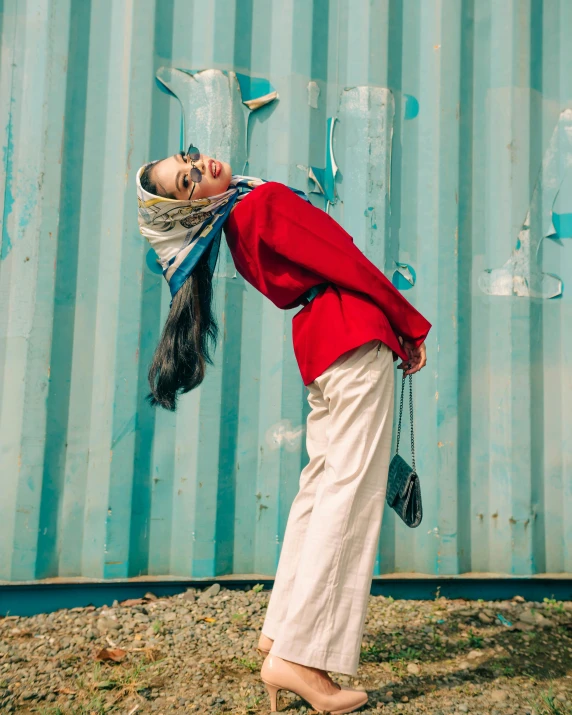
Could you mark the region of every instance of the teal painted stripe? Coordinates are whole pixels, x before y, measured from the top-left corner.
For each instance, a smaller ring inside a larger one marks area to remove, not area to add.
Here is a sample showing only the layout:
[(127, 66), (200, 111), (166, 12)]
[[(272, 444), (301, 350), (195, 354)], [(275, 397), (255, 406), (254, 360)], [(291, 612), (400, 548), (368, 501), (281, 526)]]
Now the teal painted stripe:
[[(116, 357), (112, 421), (109, 505), (110, 514), (106, 539), (106, 558), (104, 566), (106, 577), (124, 577), (138, 574), (130, 562), (130, 549), (131, 524), (134, 500), (139, 501), (139, 495), (133, 494), (138, 482), (135, 475), (140, 417), (148, 420), (151, 409), (140, 392), (141, 384), (136, 368), (140, 353), (141, 329), (141, 316), (137, 314), (142, 299), (143, 273), (147, 270), (144, 260), (146, 245), (139, 233), (134, 230), (129, 212), (124, 212), (123, 227), (121, 234), (121, 252), (117, 315)], [(136, 12), (133, 17), (133, 41), (129, 47), (130, 57), (128, 87), (118, 84), (117, 90), (128, 94), (128, 104), (124, 113), (127, 121), (119, 129), (123, 136), (125, 155), (121, 158), (128, 167), (128, 184), (122, 187), (124, 206), (130, 206), (136, 172), (141, 162), (131, 160), (136, 146), (144, 146), (149, 140), (148, 106), (152, 104), (153, 93), (148, 78), (153, 72), (153, 59), (146, 49), (154, 40), (154, 16), (151, 5), (146, 13)]]
[[(463, 347), (459, 342), (459, 324), (461, 317), (459, 312), (458, 295), (455, 289), (459, 279), (459, 210), (458, 199), (460, 191), (460, 137), (458, 103), (458, 89), (461, 82), (462, 23), (463, 19), (461, 4), (456, 4), (454, 11), (450, 6), (442, 7), (432, 45), (429, 40), (425, 48), (428, 68), (434, 65), (436, 76), (432, 84), (440, 86), (439, 112), (431, 113), (439, 134), (436, 140), (434, 159), (429, 164), (438, 165), (440, 156), (444, 151), (448, 159), (439, 172), (438, 191), (434, 205), (438, 207), (438, 222), (435, 227), (439, 255), (437, 281), (437, 298), (439, 352), (436, 356), (438, 373), (435, 393), (437, 450), (436, 471), (439, 497), (438, 510), (439, 549), (437, 573), (444, 575), (460, 573), (459, 557), (462, 546), (459, 539), (460, 522), (471, 518), (470, 514), (459, 512), (459, 493), (465, 476), (459, 471), (458, 460), (459, 426), (458, 417), (460, 406), (458, 399), (459, 379), (459, 354)], [(424, 113), (421, 108), (429, 103), (425, 92), (425, 103), (420, 97), (420, 112), (417, 121), (423, 122)], [(424, 183), (428, 184), (430, 178), (428, 173), (423, 173)], [(425, 285), (428, 276), (419, 276)], [(453, 37), (457, 38), (455, 42), (448, 40)]]
[[(137, 423), (135, 451), (133, 458), (133, 479), (129, 544), (129, 575), (150, 574), (151, 562), (158, 573), (170, 568), (169, 553), (169, 535), (158, 559), (154, 559), (155, 522), (151, 519), (155, 481), (163, 468), (168, 472), (173, 470), (175, 437), (174, 432), (175, 421), (173, 415), (156, 413), (145, 400), (149, 390), (147, 374), (158, 339), (170, 297), (163, 275), (142, 268), (140, 303), (136, 314), (140, 322), (139, 349), (137, 365)], [(150, 159), (168, 155), (169, 147), (170, 110), (180, 118), (180, 112), (169, 95), (156, 91), (154, 83), (147, 74), (146, 90), (141, 89), (131, 100), (132, 113), (137, 119), (131, 163), (131, 172)], [(146, 61), (153, 66), (147, 70), (154, 77), (159, 66), (172, 63), (173, 1), (155, 3), (154, 13), (150, 7), (149, 17), (154, 29), (152, 44), (153, 53)], [(131, 223), (134, 241), (141, 242), (143, 252), (147, 245)], [(156, 448), (158, 444), (162, 446), (159, 454)]]
[(40, 199), (35, 218), (27, 227), (26, 238), (37, 242), (36, 250), (27, 248), (26, 253), (37, 256), (36, 296), (30, 336), (26, 382), (28, 392), (22, 440), (36, 447), (27, 450), (25, 479), (30, 490), (29, 504), (33, 506), (21, 528), (22, 533), (27, 535), (29, 559), (26, 569), (27, 577), (38, 577), (43, 561), (40, 546), (42, 537), (56, 532), (55, 524), (45, 524), (44, 497), (47, 491), (50, 495), (56, 490), (44, 467), (47, 456), (47, 431), (52, 428), (49, 411), (49, 403), (55, 306), (59, 217), (62, 195), (62, 169), (61, 159), (66, 130), (60, 119), (65, 114), (67, 87), (67, 71), (70, 6), (69, 0), (55, 0), (47, 6), (47, 15), (36, 29), (41, 33), (46, 59), (44, 86), (36, 88), (39, 104), (43, 95), (42, 109), (32, 110), (38, 122), (37, 130), (45, 143), (43, 154), (42, 178), (38, 185)]
[(473, 312), (472, 289), (472, 259), (473, 237), (472, 233), (473, 215), (473, 186), (472, 166), (475, 159), (473, 141), (475, 111), (473, 89), (473, 80), (475, 56), (474, 9), (472, 2), (463, 2), (461, 20), (460, 89), (459, 141), (458, 166), (459, 183), (458, 236), (457, 242), (458, 260), (458, 278), (456, 287), (458, 307), (458, 416), (457, 453), (458, 486), (457, 507), (458, 521), (457, 525), (459, 572), (464, 573), (472, 570), (472, 554), (477, 545), (473, 540), (473, 532), (483, 523), (475, 512), (472, 501), (471, 461), (472, 457), (472, 404), (474, 399), (471, 386), (473, 360), (472, 337)]
[[(423, 4), (419, 12), (402, 15), (403, 39), (416, 38), (407, 64), (403, 62), (400, 86), (418, 98), (420, 106), (419, 118), (413, 122), (403, 123), (401, 102), (396, 105), (396, 122), (403, 146), (403, 154), (394, 157), (400, 171), (394, 179), (401, 192), (398, 197), (401, 222), (399, 233), (399, 255), (401, 260), (413, 264), (418, 272), (416, 286), (406, 297), (423, 312), (434, 326), (427, 342), (427, 353), (434, 366), (415, 378), (414, 399), (418, 417), (423, 414), (424, 431), (417, 431), (416, 440), (420, 473), (424, 475), (424, 500), (425, 524), (422, 537), (408, 531), (396, 539), (396, 559), (402, 569), (409, 571), (429, 570), (434, 573), (441, 573), (443, 567), (439, 556), (450, 531), (442, 533), (440, 519), (448, 516), (449, 504), (446, 497), (451, 486), (448, 472), (440, 474), (441, 463), (438, 446), (441, 426), (438, 422), (442, 370), (441, 362), (451, 358), (451, 352), (443, 353), (440, 340), (441, 318), (438, 311), (440, 294), (436, 289), (442, 280), (440, 262), (433, 260), (433, 246), (438, 246), (441, 240), (452, 238), (449, 226), (441, 226), (440, 203), (444, 190), (440, 174), (436, 176), (433, 169), (441, 150), (440, 113), (436, 111), (431, 98), (444, 64), (441, 51), (435, 49), (445, 33), (442, 14)], [(399, 81), (395, 74), (391, 80)]]
[[(61, 101), (61, 72), (56, 64), (52, 75), (50, 48), (50, 7), (30, 1), (25, 9), (30, 13), (16, 16), (16, 42), (19, 50), (14, 58), (9, 141), (14, 144), (13, 164), (8, 167), (14, 201), (8, 221), (12, 244), (9, 260), (10, 295), (5, 358), (9, 370), (4, 374), (6, 388), (2, 396), (3, 411), (0, 420), (3, 437), (12, 449), (1, 471), (15, 479), (12, 562), (10, 569), (11, 578), (34, 578), (37, 559), (37, 544), (45, 422), (45, 398), (49, 367), (50, 320), (53, 307), (51, 291), (54, 242), (49, 240), (49, 230), (54, 231), (58, 220), (51, 211), (59, 180), (59, 168), (44, 164), (54, 155), (42, 153), (39, 166), (46, 169), (47, 190), (38, 179), (38, 149), (24, 138), (31, 135), (48, 136), (58, 143), (60, 129), (50, 128), (44, 109), (51, 90), (55, 111)], [(25, 92), (26, 78), (32, 74), (30, 91)], [(41, 295), (40, 301), (30, 301), (30, 295)], [(9, 275), (3, 271), (2, 281)]]
[[(64, 115), (66, 119), (60, 144), (54, 142), (54, 151), (61, 151), (61, 187), (57, 212), (59, 220), (53, 236), (58, 245), (55, 267), (54, 306), (49, 364), (49, 383), (46, 409), (47, 413), (41, 501), (38, 537), (36, 574), (39, 579), (59, 574), (59, 549), (60, 507), (66, 486), (64, 477), (66, 457), (73, 339), (78, 251), (79, 213), (74, 209), (81, 198), (83, 163), (83, 142), (85, 127), (85, 106), (89, 44), (89, 6), (78, 0), (72, 0), (69, 10), (69, 26), (59, 23), (69, 34), (60, 44), (67, 58), (74, 57), (73, 63), (67, 65)], [(64, 548), (79, 548), (79, 540), (72, 540)], [(82, 516), (78, 515), (77, 527), (81, 530)]]
[(251, 573), (257, 570), (256, 560), (257, 547), (255, 526), (260, 515), (257, 497), (257, 466), (258, 458), (259, 406), (262, 396), (260, 380), (262, 329), (262, 309), (264, 298), (237, 273), (235, 281), (242, 296), (242, 305), (240, 312), (241, 330), (242, 335), (239, 386), (239, 418), (237, 428), (236, 476), (233, 567), (235, 572)]

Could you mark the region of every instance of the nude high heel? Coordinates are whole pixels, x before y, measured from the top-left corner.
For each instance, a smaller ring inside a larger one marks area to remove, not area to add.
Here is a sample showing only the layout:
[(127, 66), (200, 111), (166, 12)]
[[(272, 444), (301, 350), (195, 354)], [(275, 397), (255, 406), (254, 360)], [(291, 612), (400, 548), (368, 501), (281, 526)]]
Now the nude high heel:
[(289, 690), (305, 700), (316, 710), (321, 713), (328, 713), (332, 715), (341, 715), (352, 712), (365, 705), (368, 701), (368, 694), (364, 691), (346, 688), (340, 688), (336, 693), (327, 695), (316, 690), (302, 679), (295, 669), (291, 667), (287, 661), (276, 656), (269, 654), (265, 659), (261, 671), (261, 677), (270, 696), (272, 712), (277, 712), (277, 695), (280, 689)]
[(277, 697), (278, 692), (281, 688), (277, 686), (272, 685), (263, 681), (268, 692), (270, 697), (271, 703), (271, 713), (278, 712)]

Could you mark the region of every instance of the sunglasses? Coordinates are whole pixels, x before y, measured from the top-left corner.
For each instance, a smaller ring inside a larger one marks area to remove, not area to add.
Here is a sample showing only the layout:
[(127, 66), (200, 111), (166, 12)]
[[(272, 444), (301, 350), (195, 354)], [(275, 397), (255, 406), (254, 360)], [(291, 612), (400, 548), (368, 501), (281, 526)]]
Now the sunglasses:
[(189, 200), (191, 198), (197, 184), (201, 182), (203, 177), (201, 172), (194, 164), (194, 162), (198, 161), (201, 155), (199, 149), (192, 144), (188, 147), (187, 152), (181, 151), (181, 155), (183, 159), (188, 155), (192, 167), (190, 173), (190, 178), (194, 185), (190, 195)]

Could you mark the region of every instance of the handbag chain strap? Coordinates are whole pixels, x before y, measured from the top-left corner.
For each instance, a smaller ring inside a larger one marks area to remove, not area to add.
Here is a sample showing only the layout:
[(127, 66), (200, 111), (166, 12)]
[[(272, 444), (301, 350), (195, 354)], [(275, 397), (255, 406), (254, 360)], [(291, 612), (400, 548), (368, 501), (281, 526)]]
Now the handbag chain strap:
[[(410, 414), (411, 449), (412, 461), (412, 470), (416, 473), (415, 457), (414, 434), (413, 407), (412, 382), (412, 376), (410, 373), (409, 378), (409, 392)], [(401, 393), (398, 424), (396, 444), (396, 454), (399, 454), (399, 446), (401, 434), (402, 417), (404, 400), (404, 392), (406, 376), (404, 375), (402, 379)]]

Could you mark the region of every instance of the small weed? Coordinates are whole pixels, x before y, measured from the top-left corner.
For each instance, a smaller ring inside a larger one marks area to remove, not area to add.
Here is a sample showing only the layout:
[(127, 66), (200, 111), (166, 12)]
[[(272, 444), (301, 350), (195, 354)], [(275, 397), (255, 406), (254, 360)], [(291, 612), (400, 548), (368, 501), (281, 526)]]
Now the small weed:
[(412, 660), (419, 659), (421, 655), (420, 651), (412, 647), (408, 647), (404, 650), (401, 650), (395, 653), (396, 652), (389, 653), (388, 658), (391, 661), (397, 661)]
[(118, 682), (123, 686), (126, 686), (136, 684), (140, 679), (140, 677), (144, 671), (148, 668), (147, 664), (140, 663), (136, 663), (129, 668), (124, 670), (120, 677)]
[(254, 712), (258, 711), (258, 707), (264, 698), (260, 696), (251, 696), (248, 700), (245, 705), (247, 712)]
[(373, 644), (365, 648), (362, 648), (360, 654), (360, 660), (364, 662), (379, 662), (384, 654), (384, 649), (376, 644)]
[(41, 715), (105, 715), (108, 709), (102, 699), (97, 697), (84, 704), (70, 705), (66, 706), (65, 710), (59, 706), (55, 706), (40, 708), (37, 712)]
[(255, 593), (261, 592), (264, 588), (264, 584), (257, 584), (253, 586), (252, 591), (257, 592)]
[(113, 696), (114, 705), (127, 695), (131, 695), (145, 687), (141, 680), (141, 675), (148, 666), (142, 663), (138, 663), (128, 667), (122, 666), (104, 666), (100, 663), (95, 663), (90, 675), (83, 674), (75, 677), (74, 682), (74, 688), (76, 692), (76, 703), (65, 705), (65, 711), (58, 706), (53, 706), (38, 710), (43, 715), (103, 715), (110, 710), (109, 695), (104, 698), (103, 693), (113, 691)]
[(395, 674), (400, 677), (404, 674), (405, 670), (403, 660), (388, 660), (388, 664), (391, 670)]
[(550, 598), (545, 597), (543, 600), (547, 607), (551, 612), (562, 614), (565, 613), (564, 605), (561, 601), (557, 601), (553, 596)]
[(259, 669), (260, 665), (257, 661), (251, 660), (243, 657), (237, 659), (238, 664), (239, 663), (252, 672), (254, 672)]
[(475, 634), (472, 629), (469, 629), (468, 634), (468, 645), (472, 648), (480, 648), (483, 643), (483, 637)]
[(231, 619), (234, 621), (243, 621), (247, 618), (247, 614), (243, 613), (236, 613), (232, 614)]
[(534, 715), (572, 715), (572, 710), (569, 706), (562, 703), (555, 698), (552, 685), (547, 692), (540, 695), (540, 701), (538, 702), (528, 701), (533, 710)]
[(159, 633), (161, 630), (163, 623), (159, 620), (155, 620), (152, 625), (153, 631), (155, 635)]
[(103, 699), (99, 696), (95, 696), (84, 706), (82, 708), (81, 712), (91, 715), (103, 715), (107, 712), (107, 708), (105, 703)]

